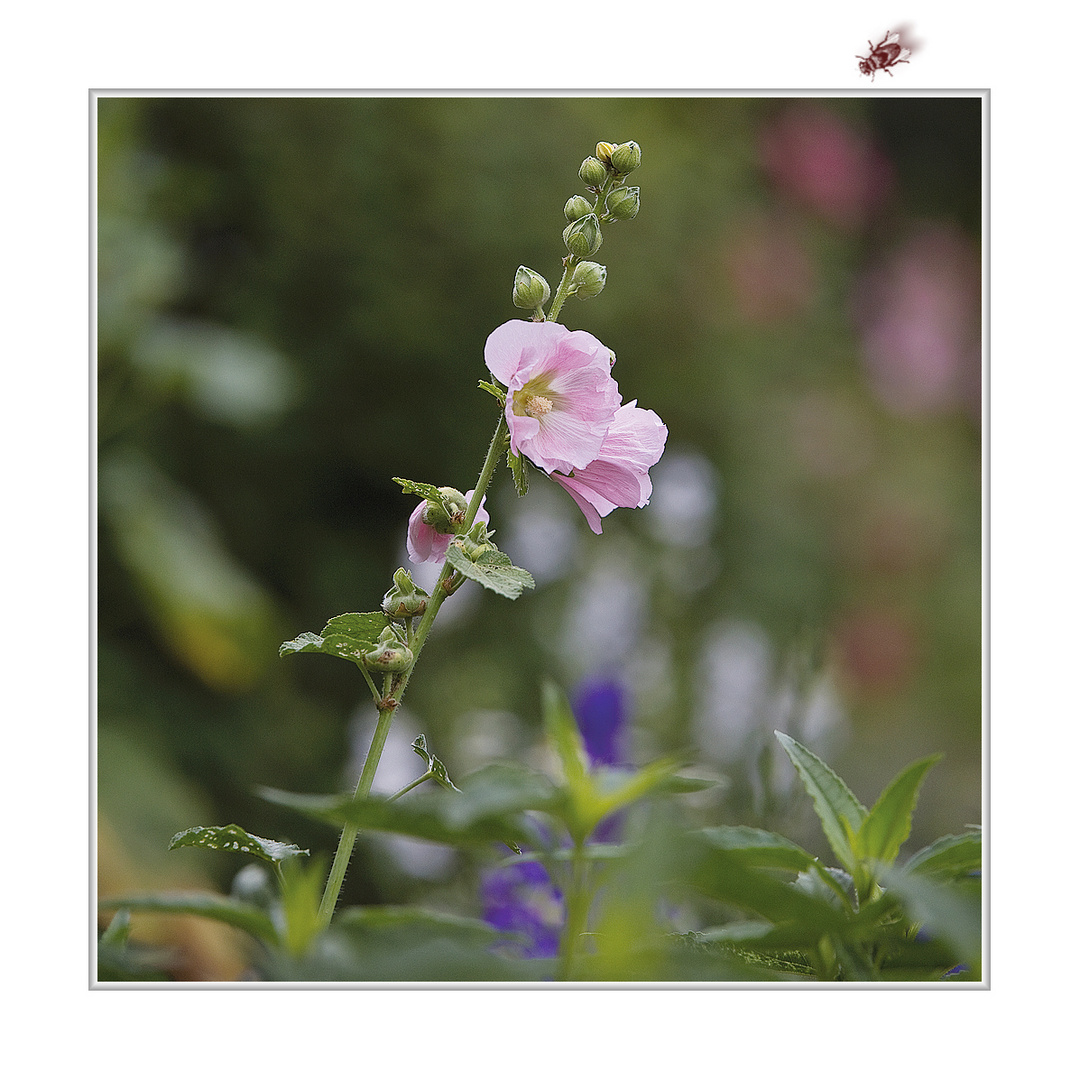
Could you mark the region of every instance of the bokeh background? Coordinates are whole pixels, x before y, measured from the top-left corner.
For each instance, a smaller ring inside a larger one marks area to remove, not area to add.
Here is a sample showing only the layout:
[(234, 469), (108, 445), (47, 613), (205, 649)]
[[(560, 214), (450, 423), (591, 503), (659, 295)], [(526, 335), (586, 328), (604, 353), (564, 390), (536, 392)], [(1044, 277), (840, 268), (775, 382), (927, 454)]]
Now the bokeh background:
[[(498, 758), (548, 764), (539, 734), (540, 682), (550, 676), (572, 693), (601, 680), (619, 687), (634, 761), (676, 750), (721, 782), (697, 809), (705, 820), (773, 827), (826, 855), (810, 803), (775, 750), (774, 728), (784, 729), (828, 759), (867, 805), (905, 763), (940, 750), (917, 809), (911, 848), (981, 820), (982, 704), (982, 100), (978, 96), (838, 98), (181, 97), (97, 99), (98, 392), (97, 697), (98, 887), (104, 893), (190, 885), (228, 890), (239, 864), (228, 856), (166, 849), (173, 833), (195, 824), (229, 824), (329, 852), (336, 836), (258, 798), (257, 785), (321, 793), (353, 784), (376, 718), (365, 683), (352, 666), (323, 656), (277, 657), (278, 644), (345, 611), (375, 610), (399, 564), (412, 505), (391, 476), (472, 488), (498, 414), (480, 389), (486, 335), (510, 317), (513, 274), (522, 262), (558, 283), (565, 199), (583, 191), (576, 169), (599, 139), (642, 145), (640, 216), (604, 230), (608, 288), (592, 301), (569, 300), (560, 321), (592, 332), (614, 351), (623, 396), (659, 413), (671, 432), (649, 508), (615, 511), (596, 538), (566, 494), (536, 474), (523, 501), (502, 469), (487, 500), (501, 547), (536, 576), (537, 589), (512, 603), (469, 584), (443, 608), (393, 732), (375, 790), (396, 790), (421, 770), (408, 745), (421, 731), (454, 778)], [(439, 847), (362, 839), (343, 894), (343, 903), (426, 902), (476, 914), (479, 902), (457, 855)], [(135, 927), (149, 940), (184, 945), (185, 978), (233, 978), (244, 966), (230, 931), (195, 920), (147, 919)]]

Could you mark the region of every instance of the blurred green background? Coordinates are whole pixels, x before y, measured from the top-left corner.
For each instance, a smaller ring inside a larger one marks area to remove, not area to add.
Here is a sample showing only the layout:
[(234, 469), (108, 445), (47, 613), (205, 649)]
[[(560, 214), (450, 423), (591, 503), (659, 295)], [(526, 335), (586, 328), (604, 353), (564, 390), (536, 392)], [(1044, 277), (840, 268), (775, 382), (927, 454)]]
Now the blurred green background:
[[(512, 603), (469, 584), (443, 609), (404, 704), (375, 790), (397, 789), (420, 771), (407, 746), (421, 730), (454, 777), (499, 757), (546, 763), (538, 732), (540, 680), (614, 679), (626, 689), (635, 760), (679, 749), (725, 782), (699, 811), (706, 819), (776, 827), (825, 855), (810, 804), (773, 748), (780, 727), (828, 759), (867, 804), (906, 762), (942, 750), (916, 812), (913, 846), (981, 820), (981, 98), (177, 98), (98, 98), (98, 855), (101, 892), (196, 883), (227, 890), (238, 863), (206, 852), (166, 852), (170, 836), (189, 825), (235, 823), (326, 852), (335, 835), (258, 799), (256, 784), (321, 793), (353, 783), (375, 719), (365, 683), (350, 665), (314, 655), (278, 659), (277, 644), (346, 611), (375, 610), (404, 554), (405, 525), (412, 507), (391, 476), (472, 488), (497, 417), (497, 405), (479, 389), (486, 335), (510, 317), (513, 274), (522, 262), (558, 283), (564, 201), (583, 190), (576, 169), (598, 140), (639, 142), (640, 216), (608, 227), (597, 259), (608, 266), (608, 287), (597, 299), (567, 302), (560, 321), (590, 331), (616, 352), (623, 396), (659, 413), (671, 432), (648, 509), (615, 511), (595, 538), (567, 495), (537, 475), (523, 501), (502, 469), (487, 500), (502, 548), (537, 576), (537, 590)], [(362, 840), (342, 902), (397, 902), (454, 893), (455, 856), (438, 848)], [(240, 961), (205, 927), (177, 922), (153, 933), (186, 938), (195, 977), (232, 977)]]

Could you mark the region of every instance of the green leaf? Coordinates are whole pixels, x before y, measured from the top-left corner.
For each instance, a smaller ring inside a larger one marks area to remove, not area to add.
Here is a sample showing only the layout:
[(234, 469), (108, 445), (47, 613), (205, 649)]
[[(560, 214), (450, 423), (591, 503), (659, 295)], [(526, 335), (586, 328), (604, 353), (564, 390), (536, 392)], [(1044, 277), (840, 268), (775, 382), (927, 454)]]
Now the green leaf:
[(530, 469), (528, 461), (523, 455), (515, 454), (509, 449), (507, 455), (507, 461), (511, 471), (518, 496), (523, 497), (527, 494), (529, 483), (529, 473)]
[(427, 752), (426, 736), (422, 733), (413, 741), (412, 748), (426, 763), (426, 771), (431, 773), (432, 778), (445, 788), (455, 791), (461, 791), (449, 778), (445, 767), (441, 760)]
[(441, 502), (441, 496), (438, 488), (434, 485), (409, 480), (393, 476), (392, 481), (402, 486), (404, 494), (415, 494), (426, 500)]
[(447, 554), (448, 562), (462, 574), (504, 597), (516, 599), (525, 588), (535, 588), (534, 578), (527, 571), (513, 565), (509, 557), (492, 545), (473, 563), (457, 543), (451, 542)]
[(506, 391), (496, 384), (482, 380), (480, 380), (477, 385), (497, 399), (501, 405), (505, 406), (506, 398)]
[(99, 944), (121, 949), (127, 943), (130, 933), (130, 913), (127, 909), (121, 908), (116, 913), (99, 939)]
[(882, 882), (889, 896), (898, 901), (912, 920), (921, 924), (931, 937), (947, 944), (954, 950), (957, 960), (968, 965), (976, 975), (981, 969), (981, 884), (978, 879), (967, 879), (961, 882), (943, 882), (919, 873), (913, 874), (886, 867), (882, 874)]
[(427, 982), (440, 981), (493, 983), (514, 980), (538, 981), (552, 976), (553, 961), (516, 960), (500, 953), (500, 947), (517, 945), (516, 936), (504, 934), (479, 920), (411, 907), (364, 906), (343, 909), (302, 957), (288, 957), (279, 952), (270, 958), (272, 977), (292, 981), (379, 982)]
[(875, 860), (890, 866), (895, 861), (901, 846), (910, 834), (913, 812), (921, 785), (929, 769), (940, 760), (941, 754), (936, 754), (920, 760), (904, 768), (887, 787), (869, 812), (859, 828), (854, 847), (856, 857)]
[(311, 854), (308, 850), (299, 848), (295, 845), (267, 839), (249, 833), (237, 825), (231, 824), (223, 827), (209, 827), (199, 826), (187, 829), (175, 835), (170, 842), (169, 851), (184, 847), (196, 847), (214, 850), (239, 852), (272, 863), (279, 863), (294, 856)]
[(840, 862), (849, 872), (854, 873), (857, 863), (850, 838), (861, 827), (866, 815), (866, 810), (839, 776), (817, 756), (785, 733), (776, 730), (776, 736), (795, 767), (812, 799), (827, 839)]
[(669, 758), (656, 760), (638, 769), (602, 767), (593, 770), (591, 780), (594, 796), (594, 813), (597, 825), (602, 818), (649, 795), (665, 793), (673, 788), (680, 788), (674, 773), (684, 762), (680, 759)]
[(375, 648), (381, 633), (391, 622), (382, 611), (365, 613), (350, 613), (337, 616), (328, 621), (321, 635), (306, 632), (280, 646), (279, 655), (284, 656), (296, 653), (320, 653), (346, 659), (363, 667), (363, 655)]
[(258, 792), (267, 800), (339, 826), (348, 823), (361, 828), (461, 846), (495, 843), (522, 846), (538, 846), (538, 833), (523, 813), (532, 810), (547, 810), (556, 804), (557, 794), (550, 781), (541, 774), (513, 766), (491, 765), (464, 779), (459, 790), (434, 789), (419, 792), (407, 799), (393, 801), (372, 797), (304, 795), (263, 788)]
[(268, 915), (259, 908), (232, 898), (210, 893), (192, 891), (124, 896), (99, 900), (99, 907), (106, 910), (125, 908), (130, 910), (163, 914), (197, 915), (221, 922), (238, 928), (265, 942), (277, 944), (278, 934)]
[(943, 836), (914, 854), (905, 864), (903, 872), (947, 876), (963, 876), (982, 868), (981, 830), (959, 835)]
[(701, 833), (708, 842), (718, 848), (744, 855), (750, 865), (761, 868), (771, 867), (799, 872), (809, 870), (816, 860), (796, 843), (778, 834), (747, 826), (718, 826), (702, 829)]
[(561, 763), (565, 777), (572, 791), (578, 792), (591, 791), (591, 786), (588, 781), (588, 761), (586, 749), (576, 720), (565, 695), (553, 682), (545, 681), (543, 688), (543, 726), (546, 734)]

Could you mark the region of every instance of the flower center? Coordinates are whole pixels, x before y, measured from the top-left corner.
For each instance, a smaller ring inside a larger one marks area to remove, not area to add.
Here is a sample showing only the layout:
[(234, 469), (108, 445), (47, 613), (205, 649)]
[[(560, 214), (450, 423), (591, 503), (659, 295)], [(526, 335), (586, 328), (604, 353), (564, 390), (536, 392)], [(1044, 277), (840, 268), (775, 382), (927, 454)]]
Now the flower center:
[(521, 402), (521, 406), (525, 414), (535, 419), (539, 419), (551, 411), (553, 406), (551, 400), (543, 396), (536, 394), (525, 394)]

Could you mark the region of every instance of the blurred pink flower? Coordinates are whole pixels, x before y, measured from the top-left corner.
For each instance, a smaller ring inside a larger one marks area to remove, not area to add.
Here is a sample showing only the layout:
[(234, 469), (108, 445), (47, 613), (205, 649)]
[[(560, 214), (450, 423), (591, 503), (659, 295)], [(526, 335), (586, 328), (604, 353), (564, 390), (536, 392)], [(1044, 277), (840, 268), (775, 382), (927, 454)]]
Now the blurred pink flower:
[[(415, 564), (421, 564), (429, 562), (441, 562), (446, 556), (452, 536), (448, 533), (440, 533), (422, 520), (422, 514), (427, 504), (426, 500), (419, 504), (410, 516), (407, 537), (407, 548), (409, 560)], [(486, 524), (490, 523), (490, 517), (484, 506), (486, 499), (486, 495), (481, 501), (475, 520)], [(466, 492), (466, 499), (471, 499), (475, 489)]]
[(760, 141), (761, 160), (772, 181), (789, 196), (840, 227), (853, 228), (863, 225), (882, 203), (892, 184), (892, 168), (887, 158), (868, 138), (826, 106), (812, 102), (800, 102), (789, 107), (763, 131)]
[(729, 245), (726, 256), (727, 268), (736, 302), (741, 314), (747, 319), (762, 322), (799, 315), (807, 309), (812, 299), (816, 282), (813, 264), (792, 223), (779, 214), (771, 218), (759, 217), (745, 221)]
[(568, 491), (584, 514), (592, 531), (597, 534), (602, 533), (601, 520), (617, 507), (640, 508), (647, 504), (652, 492), (652, 483), (648, 471), (662, 456), (669, 431), (654, 411), (638, 408), (635, 401), (621, 407), (616, 414), (596, 459), (569, 475), (553, 472), (550, 477)]
[(511, 440), (511, 451), (523, 455), (546, 472), (557, 470), (567, 474), (595, 460), (622, 399), (611, 371), (613, 355), (599, 340), (584, 331), (571, 331), (558, 323), (511, 320), (490, 333), (485, 346), (485, 361), (490, 372), (507, 387), (506, 414)]
[(981, 271), (977, 245), (955, 228), (926, 226), (866, 275), (854, 298), (855, 316), (862, 338), (862, 356), (870, 384), (880, 401), (893, 412), (905, 415), (933, 414), (965, 406), (977, 417), (981, 406)]

